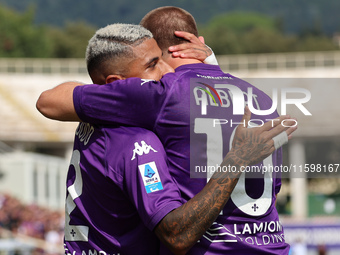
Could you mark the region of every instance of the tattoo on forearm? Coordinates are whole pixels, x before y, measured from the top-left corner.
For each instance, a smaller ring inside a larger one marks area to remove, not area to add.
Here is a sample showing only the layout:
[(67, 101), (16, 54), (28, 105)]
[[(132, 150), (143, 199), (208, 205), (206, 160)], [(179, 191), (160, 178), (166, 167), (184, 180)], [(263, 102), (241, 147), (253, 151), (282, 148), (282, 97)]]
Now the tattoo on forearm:
[[(156, 228), (155, 231), (159, 238), (169, 244), (169, 248), (173, 245), (178, 244), (186, 245), (188, 250), (195, 244), (212, 224), (219, 214), (228, 200), (232, 191), (236, 184), (241, 171), (237, 171), (237, 173), (216, 172), (204, 189), (193, 198), (183, 205), (167, 215)], [(236, 157), (233, 153), (221, 165), (235, 165)], [(162, 237), (168, 237), (166, 239)]]
[(233, 148), (224, 159), (221, 165), (222, 170), (223, 166), (236, 168), (236, 171), (225, 171), (215, 172), (210, 180), (200, 193), (177, 209), (165, 216), (156, 228), (155, 231), (158, 237), (170, 248), (176, 244), (181, 244), (187, 251), (195, 244), (212, 224), (229, 199), (232, 192), (237, 183), (238, 179), (241, 174), (241, 166), (251, 165), (262, 160), (271, 153), (271, 148), (262, 137), (255, 132), (248, 129), (235, 137), (233, 144)]

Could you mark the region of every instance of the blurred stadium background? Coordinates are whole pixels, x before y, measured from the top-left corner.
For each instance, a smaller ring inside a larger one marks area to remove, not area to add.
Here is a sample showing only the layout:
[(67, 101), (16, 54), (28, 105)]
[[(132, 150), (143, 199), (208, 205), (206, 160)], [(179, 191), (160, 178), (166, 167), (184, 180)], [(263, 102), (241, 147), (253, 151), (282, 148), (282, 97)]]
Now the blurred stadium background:
[[(1, 104), (0, 121), (0, 255), (15, 254), (63, 254), (63, 217), (66, 173), (72, 151), (73, 136), (77, 124), (58, 122), (46, 119), (37, 112), (35, 105), (37, 99), (41, 92), (65, 81), (74, 80), (90, 83), (83, 58), (6, 58), (0, 56), (0, 100)], [(271, 95), (273, 87), (279, 88), (290, 87), (302, 87), (310, 90), (312, 98), (307, 107), (314, 115), (308, 118), (295, 108), (289, 108), (287, 112), (298, 118), (299, 128), (291, 142), (284, 147), (284, 165), (320, 164), (325, 166), (340, 164), (340, 107), (338, 102), (340, 93), (340, 50), (325, 51), (248, 54), (216, 55), (223, 70), (248, 81)], [(337, 173), (329, 171), (322, 175), (312, 175), (306, 172), (299, 176), (284, 174), (282, 189), (278, 197), (277, 205), (285, 230), (286, 240), (292, 244), (299, 242), (307, 246), (310, 255), (317, 254), (320, 246), (325, 246), (329, 255), (340, 254), (340, 168)]]

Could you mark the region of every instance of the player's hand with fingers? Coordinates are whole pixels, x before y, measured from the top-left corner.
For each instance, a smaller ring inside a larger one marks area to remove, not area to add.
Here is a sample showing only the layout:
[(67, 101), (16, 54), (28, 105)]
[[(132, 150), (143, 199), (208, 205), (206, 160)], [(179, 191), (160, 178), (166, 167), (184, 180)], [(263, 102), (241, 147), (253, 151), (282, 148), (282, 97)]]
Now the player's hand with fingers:
[(204, 38), (202, 37), (197, 37), (193, 34), (187, 32), (181, 31), (175, 31), (175, 35), (184, 39), (188, 41), (190, 43), (185, 43), (169, 47), (169, 51), (172, 52), (173, 57), (187, 58), (192, 59), (196, 59), (202, 61), (202, 62), (213, 53), (211, 49), (206, 45), (204, 43)]
[(258, 127), (248, 128), (248, 123), (252, 114), (247, 106), (242, 121), (237, 128), (233, 142), (232, 149), (235, 154), (245, 166), (258, 163), (267, 157), (284, 144), (288, 142), (288, 140), (292, 138), (292, 134), (297, 128), (297, 123), (295, 119), (290, 118), (290, 116), (285, 115), (269, 121)]

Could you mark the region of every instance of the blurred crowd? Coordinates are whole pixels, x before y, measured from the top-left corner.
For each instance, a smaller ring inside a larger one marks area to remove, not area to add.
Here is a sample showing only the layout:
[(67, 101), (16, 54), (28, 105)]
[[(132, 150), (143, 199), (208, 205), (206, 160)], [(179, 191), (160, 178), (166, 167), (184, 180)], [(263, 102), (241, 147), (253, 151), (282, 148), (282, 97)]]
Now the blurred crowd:
[[(48, 243), (48, 246), (56, 246), (63, 247), (64, 212), (60, 211), (55, 211), (33, 204), (24, 204), (18, 199), (7, 194), (0, 194), (0, 228), (11, 231), (13, 235), (19, 234), (31, 237)], [(0, 230), (0, 239), (3, 238)]]

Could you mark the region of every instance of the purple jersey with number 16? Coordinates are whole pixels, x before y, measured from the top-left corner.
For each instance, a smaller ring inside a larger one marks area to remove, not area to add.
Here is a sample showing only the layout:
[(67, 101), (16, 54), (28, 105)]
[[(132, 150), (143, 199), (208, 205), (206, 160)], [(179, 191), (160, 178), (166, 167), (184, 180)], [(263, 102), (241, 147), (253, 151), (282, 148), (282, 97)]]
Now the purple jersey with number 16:
[[(268, 119), (275, 119), (278, 115), (276, 111), (266, 115), (260, 115), (261, 111), (271, 109), (272, 101), (266, 94), (248, 83), (229, 74), (223, 73), (219, 67), (205, 64), (192, 64), (178, 67), (175, 73), (167, 74), (158, 82), (133, 78), (101, 86), (79, 86), (74, 91), (74, 104), (78, 115), (82, 120), (92, 123), (111, 124), (116, 123), (125, 125), (142, 127), (153, 131), (157, 134), (164, 146), (169, 162), (169, 167), (171, 174), (178, 183), (182, 198), (186, 201), (202, 190), (210, 176), (212, 171), (217, 168), (231, 147), (235, 129), (242, 118), (242, 113), (238, 112), (234, 113), (237, 107), (243, 109), (245, 103), (251, 104), (257, 114), (252, 114), (250, 126), (255, 129), (257, 125), (261, 125)], [(190, 250), (190, 254), (289, 254), (289, 245), (285, 242), (283, 230), (275, 206), (276, 195), (279, 191), (281, 186), (280, 174), (270, 171), (262, 171), (281, 166), (282, 162), (282, 150), (279, 149), (255, 167), (258, 171), (242, 174), (228, 202), (214, 223), (194, 247)], [(167, 254), (166, 250), (161, 249), (161, 254)]]
[(64, 243), (66, 255), (84, 255), (97, 254), (106, 255), (143, 254), (148, 255), (159, 254), (159, 241), (152, 231), (163, 217), (182, 204), (178, 187), (170, 175), (167, 164), (165, 151), (161, 143), (155, 134), (145, 129), (134, 127), (125, 127), (107, 128), (82, 122), (79, 125), (76, 132), (72, 157), (67, 177), (67, 191), (65, 221), (65, 238)]

